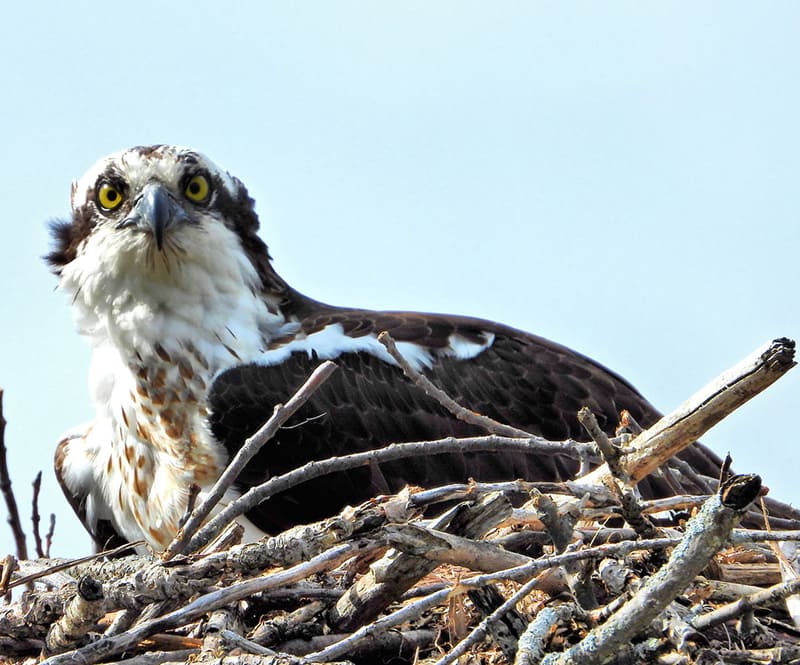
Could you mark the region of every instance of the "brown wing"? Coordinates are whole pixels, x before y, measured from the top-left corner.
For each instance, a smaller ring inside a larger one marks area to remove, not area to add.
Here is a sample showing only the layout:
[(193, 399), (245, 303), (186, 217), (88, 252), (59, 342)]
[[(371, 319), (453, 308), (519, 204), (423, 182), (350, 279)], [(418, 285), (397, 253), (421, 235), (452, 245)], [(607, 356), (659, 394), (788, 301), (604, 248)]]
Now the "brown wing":
[(93, 539), (96, 551), (102, 551), (118, 547), (128, 542), (114, 528), (110, 521), (102, 519), (93, 524), (87, 517), (86, 506), (87, 494), (74, 493), (65, 481), (64, 472), (64, 465), (68, 463), (67, 458), (67, 447), (70, 441), (81, 436), (76, 435), (65, 438), (57, 445), (54, 462), (55, 475), (64, 494), (75, 513)]
[[(461, 404), (498, 420), (555, 441), (569, 439), (587, 440), (575, 414), (583, 405), (590, 407), (607, 433), (613, 431), (624, 408), (646, 427), (660, 417), (657, 411), (626, 381), (589, 358), (541, 338), (482, 320), (410, 313), (377, 313), (354, 310), (331, 310), (303, 323), (307, 334), (337, 323), (350, 337), (370, 336), (387, 329), (395, 340), (416, 343), (429, 349), (434, 362), (425, 375)], [(458, 421), (406, 378), (400, 369), (369, 352), (348, 352), (335, 358), (339, 368), (279, 435), (270, 441), (239, 478), (242, 486), (251, 486), (308, 461), (381, 447), (390, 443), (482, 434), (477, 428)], [(408, 483), (425, 486), (476, 479), (490, 481), (524, 478), (531, 480), (561, 480), (575, 476), (576, 463), (566, 456), (492, 452), (464, 455), (448, 454), (399, 461), (327, 476), (275, 497), (247, 516), (268, 532), (331, 515), (345, 505), (358, 503), (376, 494), (397, 491)], [(296, 352), (275, 366), (253, 364), (234, 368), (222, 374), (212, 386), (209, 399), (211, 408), (210, 425), (215, 436), (233, 453), (271, 414), (274, 403), (286, 401), (321, 361), (305, 352)], [(688, 461), (703, 475), (717, 475), (720, 460), (697, 443), (685, 453)], [(480, 345), (493, 337), (493, 344), (472, 358), (460, 359), (448, 354), (451, 336)], [(642, 489), (649, 495), (671, 494), (675, 491), (656, 479), (647, 481)]]

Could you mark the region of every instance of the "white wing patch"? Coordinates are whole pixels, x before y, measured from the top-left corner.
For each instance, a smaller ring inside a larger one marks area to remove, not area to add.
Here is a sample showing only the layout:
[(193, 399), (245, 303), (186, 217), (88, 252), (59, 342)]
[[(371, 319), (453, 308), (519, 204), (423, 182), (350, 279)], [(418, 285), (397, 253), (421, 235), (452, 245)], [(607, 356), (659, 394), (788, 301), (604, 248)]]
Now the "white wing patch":
[[(392, 365), (397, 364), (374, 335), (365, 335), (358, 337), (352, 337), (345, 334), (341, 324), (335, 323), (307, 336), (298, 337), (278, 348), (266, 352), (257, 359), (257, 363), (269, 366), (279, 364), (287, 360), (291, 354), (304, 352), (310, 357), (314, 352), (321, 359), (334, 359), (345, 353), (353, 353), (366, 352)], [(454, 357), (460, 359), (470, 359), (475, 357), (494, 343), (494, 335), (490, 333), (483, 333), (486, 341), (482, 344), (469, 341), (455, 334), (451, 335), (448, 340), (448, 346), (443, 349), (433, 349), (416, 343), (403, 341), (397, 342), (398, 349), (413, 367), (419, 371), (432, 367), (436, 357)]]
[(475, 358), (482, 352), (493, 345), (495, 338), (494, 333), (483, 332), (482, 336), (485, 340), (483, 344), (470, 341), (456, 334), (450, 335), (448, 339), (448, 351), (445, 351), (445, 355), (452, 356), (463, 360)]

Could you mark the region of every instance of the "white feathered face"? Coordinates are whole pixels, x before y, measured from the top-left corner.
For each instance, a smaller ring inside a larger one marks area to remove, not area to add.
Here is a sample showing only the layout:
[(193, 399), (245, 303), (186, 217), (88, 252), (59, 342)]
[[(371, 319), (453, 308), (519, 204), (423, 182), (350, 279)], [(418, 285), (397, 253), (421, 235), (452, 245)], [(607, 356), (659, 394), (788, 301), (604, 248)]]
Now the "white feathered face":
[(258, 225), (252, 204), (243, 185), (216, 166), (203, 155), (188, 149), (160, 145), (132, 148), (99, 160), (72, 188), (73, 219), (53, 226), (57, 245), (47, 258), (57, 273), (86, 249), (88, 244), (101, 242), (110, 250), (135, 253), (138, 259), (148, 259), (151, 264), (160, 252), (165, 258), (186, 251), (185, 244), (192, 234), (216, 222), (239, 234), (255, 231)]
[(127, 275), (167, 280), (179, 273), (182, 265), (197, 263), (200, 267), (224, 271), (244, 260), (255, 277), (248, 286), (280, 295), (286, 284), (272, 271), (266, 246), (257, 234), (259, 224), (253, 202), (243, 184), (195, 150), (166, 145), (131, 148), (99, 160), (72, 188), (72, 219), (53, 223), (54, 248), (46, 258), (54, 272), (62, 278), (62, 288), (86, 288), (87, 281), (118, 280)]

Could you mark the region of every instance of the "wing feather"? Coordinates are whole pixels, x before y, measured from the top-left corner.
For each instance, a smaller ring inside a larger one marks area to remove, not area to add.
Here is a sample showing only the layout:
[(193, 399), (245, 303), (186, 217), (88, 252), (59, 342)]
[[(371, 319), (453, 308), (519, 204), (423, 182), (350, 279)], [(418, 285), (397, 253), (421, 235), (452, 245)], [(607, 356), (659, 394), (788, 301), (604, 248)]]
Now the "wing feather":
[(72, 435), (60, 441), (56, 448), (54, 463), (55, 475), (64, 494), (76, 515), (93, 539), (96, 551), (102, 551), (119, 547), (129, 541), (118, 533), (110, 521), (104, 519), (92, 520), (88, 518), (87, 503), (90, 499), (89, 492), (74, 491), (70, 486), (65, 477), (65, 468), (67, 464), (68, 448), (71, 441), (80, 437), (82, 435)]

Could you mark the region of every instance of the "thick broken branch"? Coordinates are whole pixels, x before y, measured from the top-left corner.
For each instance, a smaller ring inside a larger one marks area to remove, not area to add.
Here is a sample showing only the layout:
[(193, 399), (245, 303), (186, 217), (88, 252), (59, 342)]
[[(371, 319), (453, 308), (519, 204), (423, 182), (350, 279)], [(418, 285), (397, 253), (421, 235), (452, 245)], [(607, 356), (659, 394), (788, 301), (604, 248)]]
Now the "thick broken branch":
[[(356, 582), (339, 600), (329, 614), (329, 621), (336, 630), (351, 630), (371, 620), (424, 576), (437, 566), (437, 562), (390, 550), (380, 561), (372, 565), (367, 573)], [(511, 506), (501, 494), (489, 495), (476, 504), (457, 507), (452, 518), (439, 529), (470, 538), (479, 538), (511, 512)]]
[(85, 575), (77, 584), (77, 593), (66, 607), (63, 616), (50, 627), (45, 642), (46, 652), (51, 654), (63, 652), (86, 640), (89, 631), (95, 629), (97, 622), (105, 613), (103, 602), (103, 591), (102, 584)]
[(413, 524), (387, 526), (383, 530), (383, 535), (392, 546), (406, 553), (425, 558), (435, 562), (456, 565), (477, 571), (490, 572), (507, 569), (530, 562), (530, 557), (508, 551), (493, 543), (458, 536), (446, 532), (429, 529)]
[[(632, 483), (638, 482), (679, 452), (690, 445), (721, 420), (750, 399), (771, 385), (794, 366), (795, 342), (781, 337), (758, 349), (742, 361), (722, 374), (695, 394), (674, 411), (661, 419), (629, 444), (635, 450), (621, 459), (621, 465)], [(600, 483), (611, 475), (607, 466), (603, 465), (580, 480), (587, 483)]]

